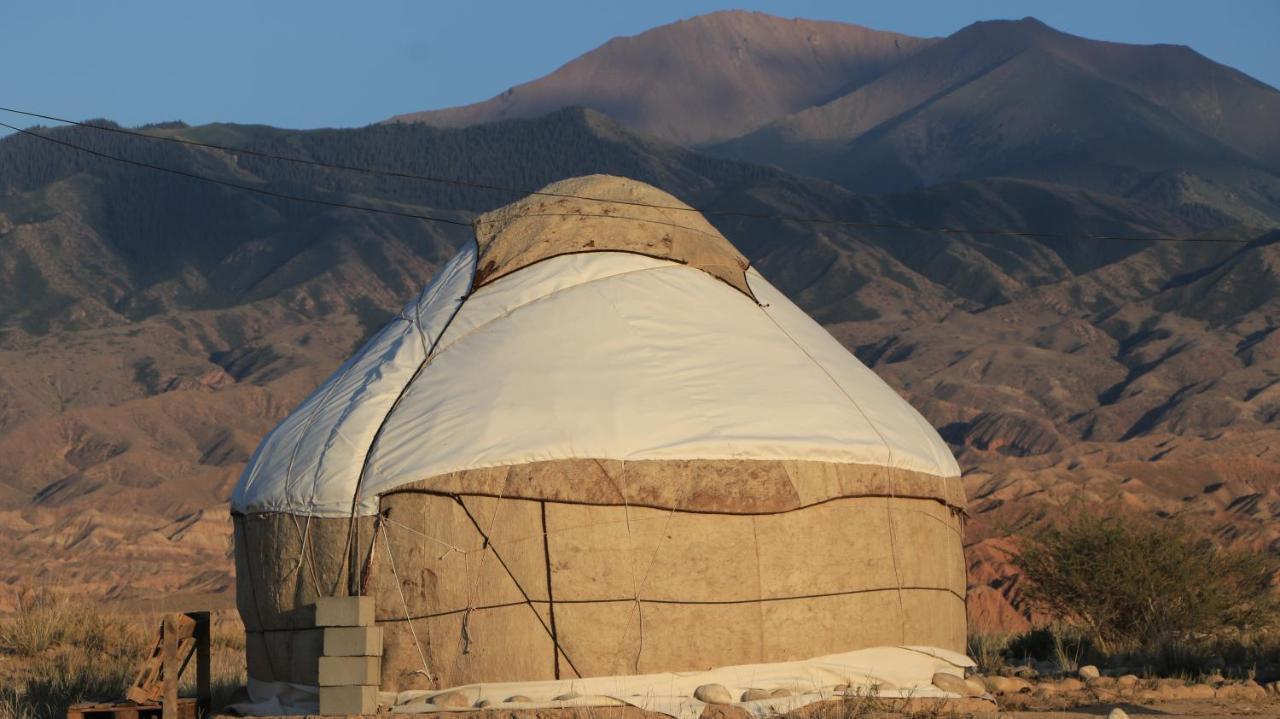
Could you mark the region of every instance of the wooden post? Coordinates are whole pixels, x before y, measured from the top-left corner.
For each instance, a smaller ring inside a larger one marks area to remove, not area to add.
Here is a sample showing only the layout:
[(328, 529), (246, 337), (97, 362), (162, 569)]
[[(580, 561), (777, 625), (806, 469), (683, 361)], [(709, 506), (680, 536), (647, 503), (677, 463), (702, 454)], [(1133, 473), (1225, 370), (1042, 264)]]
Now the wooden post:
[(163, 618), (161, 631), (162, 637), (162, 719), (178, 719), (179, 714), (178, 701), (178, 681), (180, 670), (178, 652), (178, 628), (174, 615), (166, 614)]
[(207, 610), (187, 614), (196, 622), (193, 637), (195, 641), (196, 661), (196, 676), (197, 716), (202, 718), (210, 716), (211, 710), (211, 633), (210, 614)]

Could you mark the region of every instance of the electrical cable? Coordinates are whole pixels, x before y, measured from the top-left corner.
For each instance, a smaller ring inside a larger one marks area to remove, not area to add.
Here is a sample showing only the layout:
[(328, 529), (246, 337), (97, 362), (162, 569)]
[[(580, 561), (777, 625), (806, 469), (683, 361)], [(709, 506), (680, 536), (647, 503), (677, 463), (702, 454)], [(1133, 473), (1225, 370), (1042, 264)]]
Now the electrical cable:
[[(91, 124), (50, 115), (0, 106), (1, 111), (62, 123), (83, 128), (125, 135), (147, 140), (160, 141), (328, 169), (376, 176), (415, 180), (511, 194), (541, 196), (697, 213), (703, 215), (780, 222), (942, 234), (1016, 237), (1043, 240), (1234, 244), (1247, 244), (1251, 240), (1201, 236), (1149, 236), (1096, 234), (1084, 235), (991, 228), (966, 228), (811, 217), (773, 213), (761, 213), (657, 204), (513, 187), (443, 177), (338, 164), (174, 137), (150, 134), (122, 128)], [(188, 172), (155, 166), (99, 152), (0, 122), (0, 126), (102, 157), (282, 198), (328, 205), (461, 225), (470, 224), (446, 219), (288, 195), (214, 179)]]
[(277, 198), (338, 208), (356, 210), (466, 227), (472, 227), (471, 222), (407, 212), (327, 200), (290, 194), (233, 182), (191, 172), (162, 166), (122, 157), (98, 151), (35, 132), (0, 122), (0, 126), (33, 137), (98, 157), (135, 166), (185, 177), (244, 191)]

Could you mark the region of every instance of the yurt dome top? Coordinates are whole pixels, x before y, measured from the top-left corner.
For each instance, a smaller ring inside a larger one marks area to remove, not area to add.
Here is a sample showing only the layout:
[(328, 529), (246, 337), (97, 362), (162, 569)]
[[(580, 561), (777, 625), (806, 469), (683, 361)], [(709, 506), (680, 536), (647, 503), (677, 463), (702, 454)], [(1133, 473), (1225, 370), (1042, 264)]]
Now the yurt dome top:
[[(459, 251), (420, 294), (264, 439), (245, 469), (231, 501), (233, 513), (283, 512), (324, 518), (374, 514), (381, 495), (407, 486), (457, 491), (510, 491), (513, 468), (527, 474), (518, 491), (530, 496), (739, 512), (768, 511), (853, 494), (882, 493), (933, 497), (958, 507), (958, 467), (946, 445), (922, 416), (759, 274), (705, 218), (669, 194), (633, 179), (596, 175), (553, 183), (545, 191), (477, 218), (474, 243)], [(679, 485), (692, 475), (698, 477), (697, 491)]]

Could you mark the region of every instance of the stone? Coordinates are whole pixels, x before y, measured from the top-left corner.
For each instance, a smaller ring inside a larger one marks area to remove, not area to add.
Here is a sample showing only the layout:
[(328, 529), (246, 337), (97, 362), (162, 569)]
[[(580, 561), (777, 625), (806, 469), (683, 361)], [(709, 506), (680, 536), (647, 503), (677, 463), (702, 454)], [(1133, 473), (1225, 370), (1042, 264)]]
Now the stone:
[(1019, 681), (1025, 681), (1014, 677), (996, 676), (989, 676), (984, 679), (984, 685), (989, 692), (997, 694), (1014, 694), (1020, 691)]
[(1215, 688), (1209, 685), (1201, 683), (1188, 686), (1184, 691), (1184, 697), (1190, 699), (1211, 699), (1215, 697), (1216, 693)]
[(315, 611), (315, 622), (317, 627), (344, 627), (369, 626), (374, 624), (374, 597), (364, 596), (345, 596), (343, 597), (321, 597), (316, 600)]
[(363, 627), (325, 627), (323, 634), (323, 654), (330, 657), (345, 656), (382, 656), (383, 635), (381, 627), (371, 626)]
[(1071, 692), (1080, 691), (1085, 688), (1084, 682), (1075, 678), (1067, 677), (1060, 680), (1056, 683), (1058, 690), (1065, 692)]
[(1117, 679), (1113, 677), (1103, 675), (1090, 680), (1086, 680), (1086, 685), (1091, 688), (1102, 689), (1109, 689), (1117, 686)]
[(553, 701), (569, 701), (580, 698), (580, 694), (573, 692), (569, 692), (557, 696), (553, 698)]
[(969, 696), (970, 687), (964, 678), (953, 674), (940, 672), (934, 674), (931, 679), (933, 685), (944, 691), (964, 696)]
[(971, 677), (964, 680), (968, 688), (967, 694), (970, 696), (979, 696), (986, 693), (986, 688), (983, 682), (979, 678)]
[(1216, 689), (1215, 698), (1221, 699), (1246, 700), (1256, 700), (1266, 698), (1266, 691), (1262, 687), (1251, 681), (1246, 682), (1237, 684), (1224, 684)]
[(1077, 672), (1077, 675), (1081, 680), (1088, 681), (1099, 678), (1102, 674), (1096, 665), (1086, 665), (1079, 668)]
[(432, 696), (429, 702), (436, 706), (454, 708), (468, 708), (472, 706), (472, 701), (462, 691), (445, 691)]
[[(743, 692), (741, 696), (741, 701), (745, 702), (762, 700), (770, 697), (770, 692), (767, 690), (751, 688)], [(847, 684), (843, 686), (847, 688)]]
[(381, 658), (376, 656), (320, 656), (318, 668), (318, 686), (371, 685), (379, 685), (381, 680)]
[(482, 708), (480, 709), (486, 708), (490, 706), (492, 702), (487, 699), (483, 699), (478, 701), (473, 705), (477, 708)]
[(1108, 715), (1108, 719), (1129, 719), (1127, 714), (1122, 708), (1116, 707), (1110, 711)]
[(374, 714), (377, 710), (377, 686), (368, 685), (356, 686), (320, 686), (319, 691), (319, 714), (324, 715), (353, 715)]
[(1129, 689), (1137, 686), (1140, 681), (1139, 677), (1133, 674), (1126, 674), (1117, 678), (1116, 682), (1117, 686), (1123, 689)]
[(514, 695), (507, 698), (503, 703), (530, 703), (533, 701), (530, 697), (523, 695)]
[(728, 689), (720, 684), (705, 684), (696, 688), (693, 694), (694, 698), (708, 704), (732, 704), (734, 701)]
[(784, 688), (776, 688), (770, 692), (770, 698), (783, 698), (788, 697), (793, 695), (792, 690)]

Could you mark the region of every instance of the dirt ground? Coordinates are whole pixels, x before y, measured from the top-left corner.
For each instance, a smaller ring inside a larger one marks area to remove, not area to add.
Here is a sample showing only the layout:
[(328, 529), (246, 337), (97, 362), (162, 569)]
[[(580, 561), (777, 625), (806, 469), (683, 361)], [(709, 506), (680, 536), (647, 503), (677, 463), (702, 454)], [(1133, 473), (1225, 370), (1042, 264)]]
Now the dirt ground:
[[(1143, 705), (1125, 703), (1083, 705), (1065, 709), (1003, 710), (994, 702), (972, 699), (944, 702), (913, 700), (904, 705), (900, 703), (859, 704), (847, 701), (825, 702), (800, 709), (777, 719), (997, 719), (1089, 719), (1107, 716), (1117, 706), (1133, 718), (1156, 717), (1163, 719), (1221, 719), (1241, 717), (1280, 717), (1280, 697), (1270, 697), (1260, 702), (1213, 700), (1182, 700)], [(447, 712), (445, 719), (669, 719), (667, 715), (648, 712), (632, 707), (602, 707), (590, 709), (499, 709)], [(700, 719), (746, 719), (747, 713), (739, 708), (708, 706)], [(440, 713), (396, 714), (397, 719), (442, 719)], [(234, 719), (221, 714), (215, 719)]]
[(1237, 703), (1214, 700), (1188, 700), (1160, 703), (1152, 705), (1106, 704), (1082, 706), (1064, 710), (1024, 711), (1001, 711), (985, 714), (974, 714), (975, 717), (989, 718), (1004, 717), (1011, 719), (1081, 719), (1107, 716), (1113, 708), (1118, 707), (1134, 718), (1159, 716), (1163, 719), (1224, 719), (1230, 717), (1280, 717), (1280, 700), (1273, 700), (1263, 703)]

